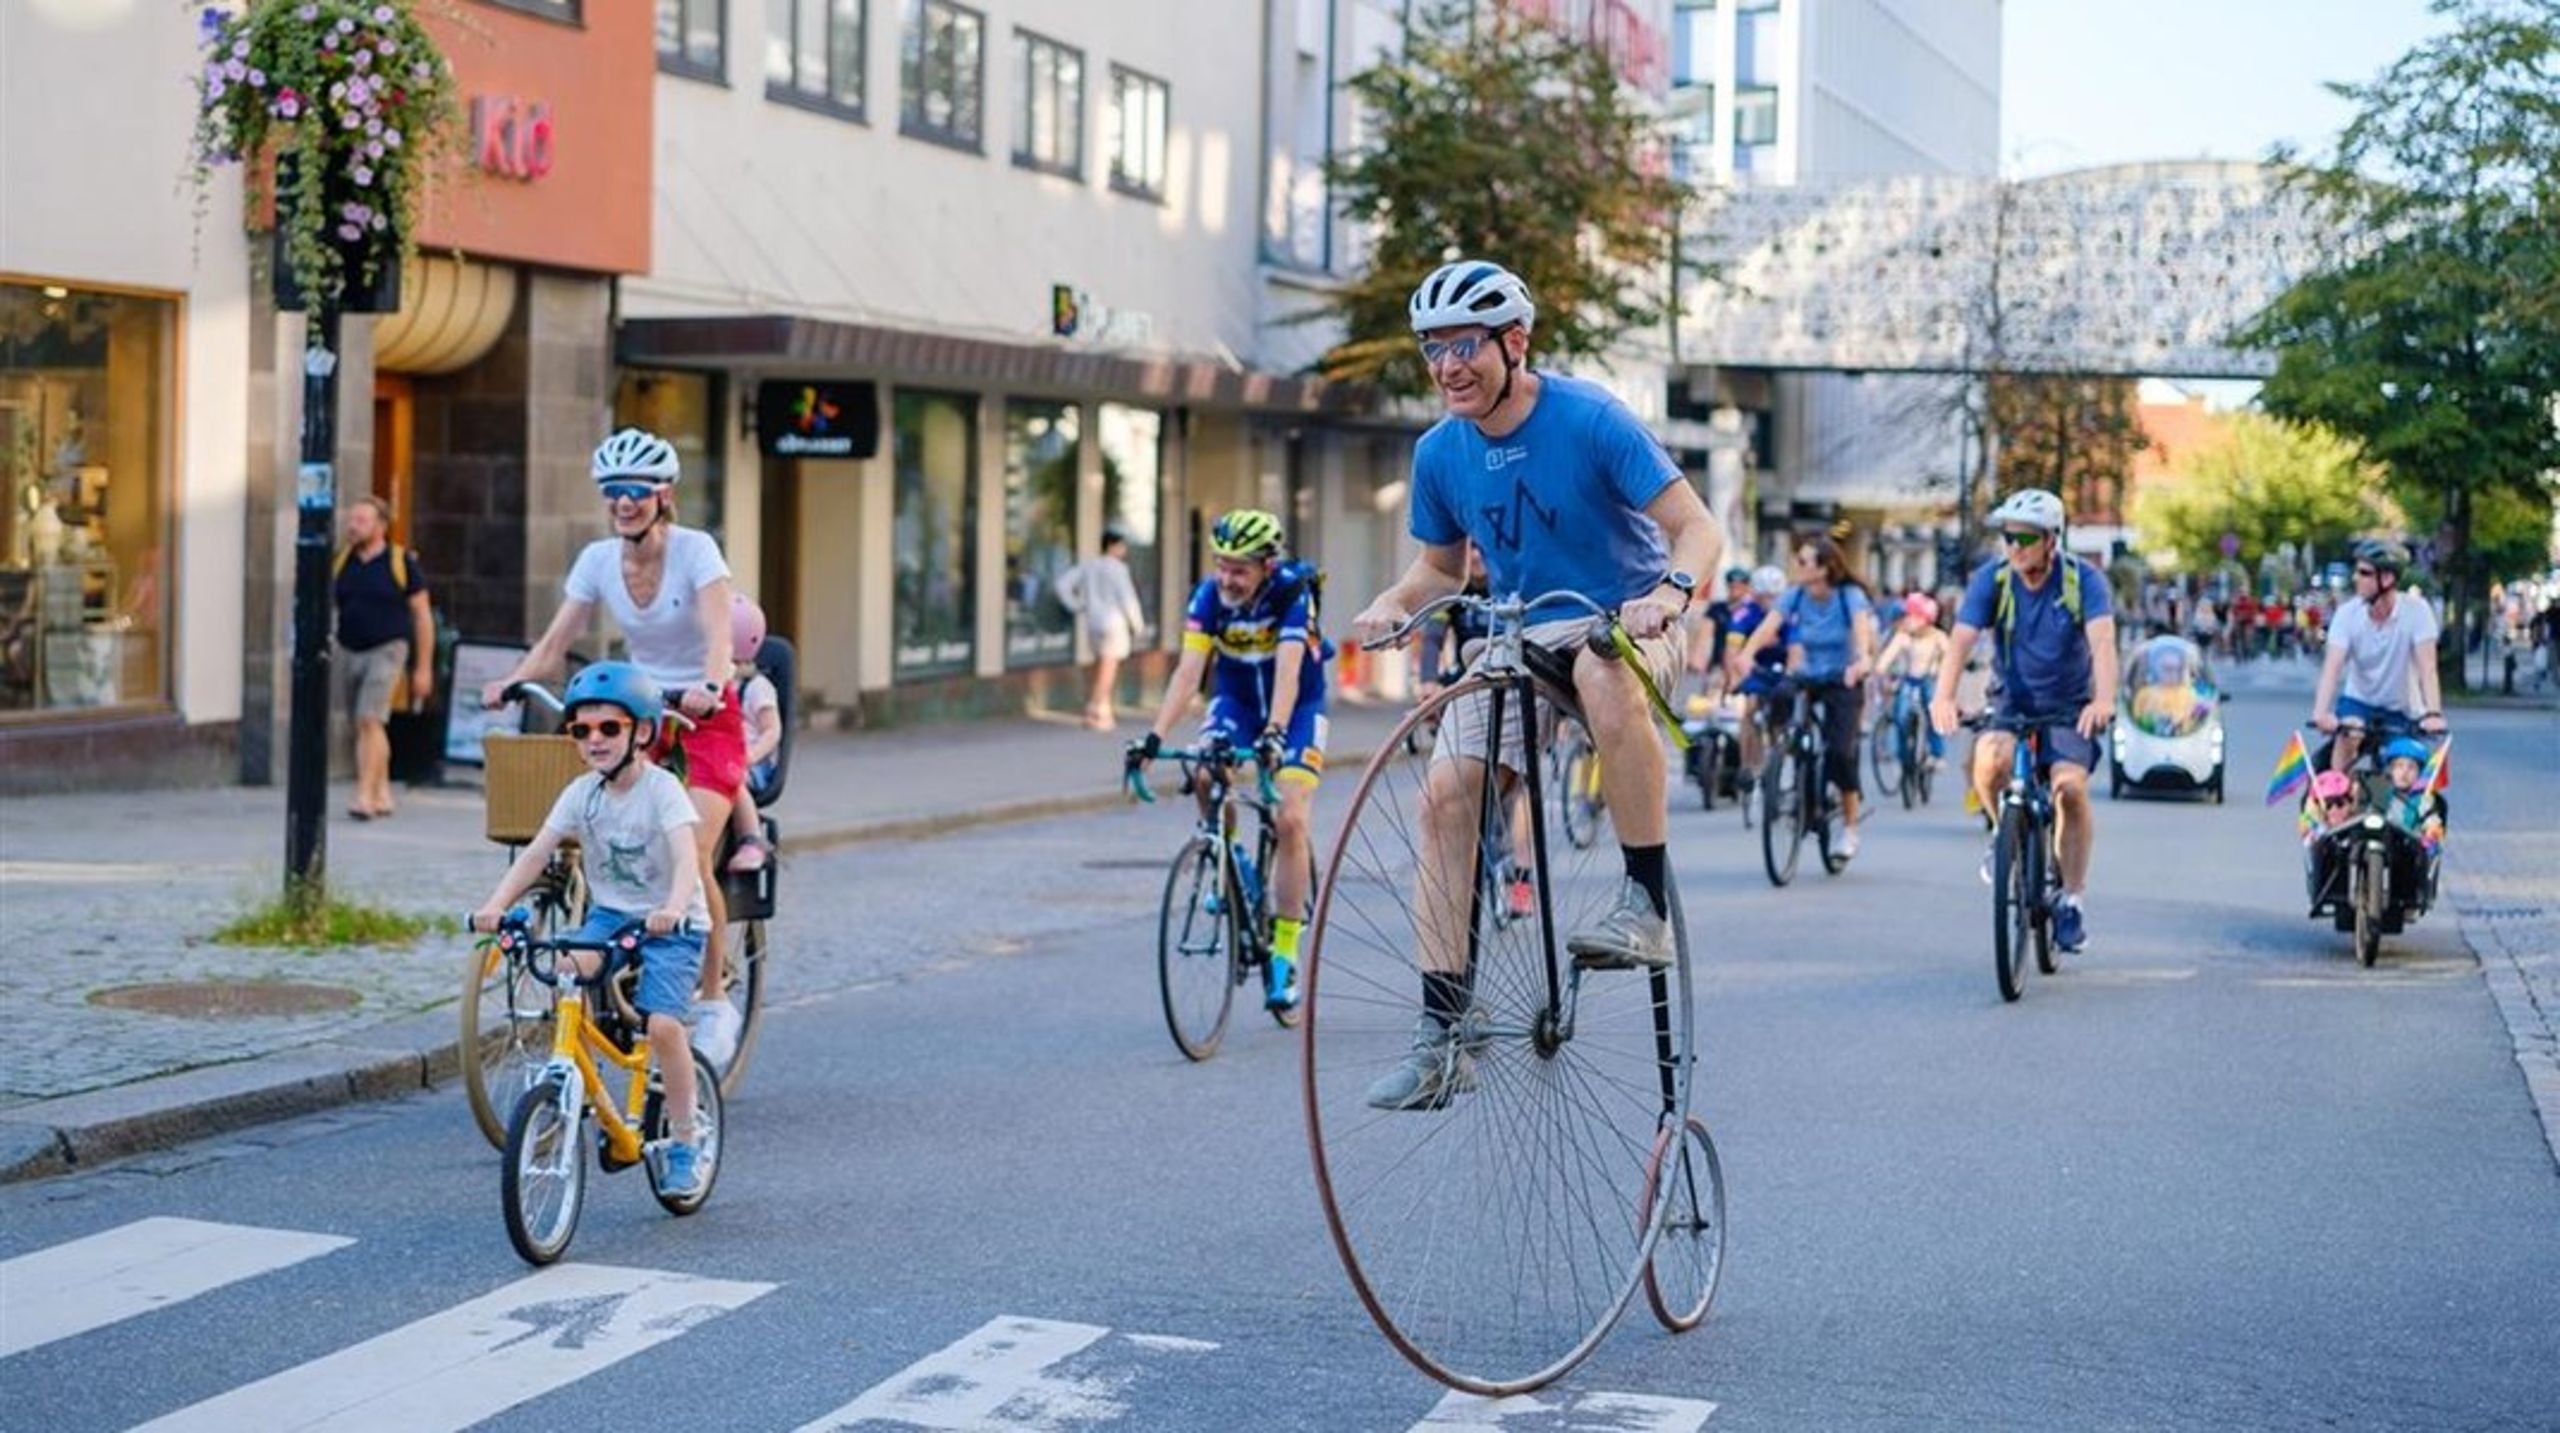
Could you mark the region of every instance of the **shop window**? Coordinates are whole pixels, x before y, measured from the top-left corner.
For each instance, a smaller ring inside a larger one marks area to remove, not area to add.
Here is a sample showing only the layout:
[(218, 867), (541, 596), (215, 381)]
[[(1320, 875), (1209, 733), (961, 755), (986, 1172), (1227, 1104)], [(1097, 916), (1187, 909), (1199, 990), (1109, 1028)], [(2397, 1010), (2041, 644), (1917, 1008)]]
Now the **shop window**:
[(903, 86), (902, 133), (974, 151), (982, 150), (983, 15), (952, 0), (911, 0), (903, 46)]
[(0, 280), (0, 525), (0, 720), (17, 713), (166, 702), (172, 539), (170, 506), (174, 301), (50, 284)]
[(486, 0), (494, 5), (573, 25), (582, 23), (582, 0)]
[(677, 488), (679, 518), (683, 524), (704, 529), (725, 545), (726, 496), (719, 426), (723, 390), (721, 380), (714, 374), (671, 370), (625, 369), (618, 376), (613, 406), (613, 428), (638, 427), (663, 437), (678, 452), (682, 476)]
[(1074, 648), (1072, 617), (1053, 591), (1057, 580), (1077, 561), (1075, 521), (1081, 439), (1079, 413), (1071, 404), (1013, 401), (1006, 406), (1005, 537), (1006, 582), (1005, 649), (1009, 668), (1071, 662)]
[(1083, 56), (1080, 51), (1027, 31), (1017, 31), (1018, 71), (1022, 96), (1018, 110), (1013, 160), (1017, 165), (1082, 179)]
[(1151, 622), (1159, 621), (1162, 574), (1161, 508), (1163, 472), (1162, 449), (1163, 417), (1157, 410), (1105, 403), (1097, 412), (1097, 436), (1104, 483), (1103, 520), (1106, 528), (1119, 530), (1129, 541), (1127, 559), (1143, 610)]
[(1142, 73), (1115, 65), (1111, 70), (1113, 88), (1110, 179), (1112, 188), (1137, 197), (1160, 200), (1165, 196), (1167, 138), (1169, 122), (1169, 85)]
[(766, 91), (768, 98), (854, 119), (863, 118), (867, 0), (767, 0)]
[(725, 41), (727, 0), (656, 0), (656, 41), (659, 67), (662, 72), (725, 83)]
[(894, 670), (899, 678), (967, 673), (975, 655), (976, 521), (976, 401), (968, 396), (900, 391), (894, 400)]

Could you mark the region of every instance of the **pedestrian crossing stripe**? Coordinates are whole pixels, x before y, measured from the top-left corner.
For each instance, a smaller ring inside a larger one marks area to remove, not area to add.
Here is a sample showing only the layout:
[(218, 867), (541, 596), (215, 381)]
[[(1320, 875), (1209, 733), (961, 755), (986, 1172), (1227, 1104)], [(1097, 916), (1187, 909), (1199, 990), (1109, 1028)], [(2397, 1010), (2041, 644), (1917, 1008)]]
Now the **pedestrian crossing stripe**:
[(354, 1243), (344, 1237), (168, 1217), (148, 1218), (0, 1262), (0, 1357), (5, 1357), (176, 1304), (239, 1281), (284, 1268)]
[(1408, 1433), (1698, 1433), (1718, 1406), (1714, 1402), (1661, 1396), (1605, 1392), (1529, 1394), (1495, 1398), (1452, 1391)]

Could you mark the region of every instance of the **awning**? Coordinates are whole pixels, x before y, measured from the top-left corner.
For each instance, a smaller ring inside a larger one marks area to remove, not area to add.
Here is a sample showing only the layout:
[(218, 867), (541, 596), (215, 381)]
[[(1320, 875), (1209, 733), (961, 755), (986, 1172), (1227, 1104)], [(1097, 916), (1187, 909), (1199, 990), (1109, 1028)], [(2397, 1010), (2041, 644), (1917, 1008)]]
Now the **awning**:
[(714, 317), (625, 319), (617, 337), (617, 360), (628, 365), (846, 373), (928, 383), (940, 381), (1026, 392), (1208, 409), (1354, 416), (1374, 409), (1376, 396), (1364, 386), (1266, 373), (1201, 358), (1135, 356), (1057, 346), (1008, 343), (790, 315), (740, 315)]

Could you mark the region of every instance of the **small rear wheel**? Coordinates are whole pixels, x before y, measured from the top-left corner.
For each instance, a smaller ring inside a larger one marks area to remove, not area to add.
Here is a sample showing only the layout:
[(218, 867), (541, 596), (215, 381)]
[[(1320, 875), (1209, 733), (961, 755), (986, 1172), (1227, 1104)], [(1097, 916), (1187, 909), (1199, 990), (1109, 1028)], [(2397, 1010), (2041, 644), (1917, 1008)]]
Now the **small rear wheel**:
[(1227, 1022), (1236, 986), (1243, 977), (1235, 935), (1237, 921), (1215, 907), (1223, 900), (1231, 907), (1224, 863), (1213, 841), (1196, 836), (1179, 852), (1168, 874), (1159, 920), (1159, 978), (1161, 1002), (1169, 1033), (1186, 1058), (1199, 1062), (1213, 1057)]
[(1660, 1196), (1662, 1228), (1644, 1271), (1646, 1295), (1656, 1317), (1670, 1332), (1687, 1332), (1703, 1321), (1717, 1293), (1725, 1244), (1725, 1193), (1716, 1148), (1703, 1122), (1693, 1115), (1685, 1121), (1685, 1139), (1680, 1127), (1666, 1126), (1657, 1137), (1649, 1162), (1643, 1209), (1653, 1210)]
[(572, 1116), (572, 1100), (562, 1079), (526, 1088), (515, 1107), (505, 1144), (502, 1171), (502, 1202), (509, 1239), (523, 1260), (538, 1266), (554, 1263), (568, 1248), (581, 1215), (587, 1175), (581, 1119)]
[[(673, 1195), (661, 1185), (662, 1162), (653, 1159), (645, 1164), (653, 1195), (665, 1210), (680, 1217), (697, 1212), (707, 1201), (719, 1173), (725, 1128), (723, 1097), (711, 1063), (697, 1051), (687, 1049), (694, 1067), (697, 1108), (694, 1137), (699, 1182), (689, 1195)], [(652, 1088), (645, 1107), (642, 1128), (644, 1141), (671, 1139), (675, 1136), (666, 1113), (663, 1088)]]

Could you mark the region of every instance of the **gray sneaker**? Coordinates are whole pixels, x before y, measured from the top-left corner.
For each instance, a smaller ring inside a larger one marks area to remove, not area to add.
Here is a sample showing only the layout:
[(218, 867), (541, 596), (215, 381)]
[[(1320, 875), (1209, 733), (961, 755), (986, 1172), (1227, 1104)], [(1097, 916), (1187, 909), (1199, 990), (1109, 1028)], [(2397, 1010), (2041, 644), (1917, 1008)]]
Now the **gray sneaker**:
[(1650, 895), (1633, 879), (1626, 879), (1615, 904), (1593, 924), (1570, 934), (1565, 945), (1578, 966), (1593, 970), (1668, 968), (1674, 961), (1672, 934), (1668, 917), (1656, 912)]
[(1473, 1057), (1462, 1046), (1456, 1031), (1426, 1014), (1418, 1019), (1410, 1052), (1395, 1068), (1369, 1086), (1365, 1100), (1371, 1108), (1393, 1111), (1437, 1110), (1445, 1107), (1453, 1095), (1471, 1092), (1477, 1088)]

